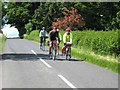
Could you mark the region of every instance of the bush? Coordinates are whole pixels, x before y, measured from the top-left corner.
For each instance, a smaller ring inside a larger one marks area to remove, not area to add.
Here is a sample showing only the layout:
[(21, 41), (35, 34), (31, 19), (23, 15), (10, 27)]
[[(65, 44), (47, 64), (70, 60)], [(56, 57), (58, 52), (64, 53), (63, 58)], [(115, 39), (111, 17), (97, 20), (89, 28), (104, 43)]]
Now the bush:
[(76, 44), (74, 45), (80, 48), (83, 48), (91, 50), (97, 53), (104, 54), (109, 54), (109, 55), (113, 54), (118, 55), (119, 53), (118, 38), (118, 30), (106, 31), (91, 31), (87, 30), (89, 31), (80, 31), (82, 32), (78, 31), (74, 31), (72, 32), (73, 34), (73, 38), (74, 36), (73, 40), (73, 44)]
[(39, 42), (40, 38), (39, 40), (39, 30), (33, 30), (26, 38), (26, 39), (31, 40), (33, 40)]
[[(73, 37), (73, 46), (79, 48), (83, 48), (87, 50), (91, 50), (97, 53), (107, 55), (116, 55), (118, 56), (120, 51), (119, 50), (120, 46), (119, 48), (118, 39), (118, 30), (106, 31), (95, 31), (88, 30), (84, 31), (72, 31)], [(31, 32), (30, 35), (27, 36), (27, 39), (32, 40), (34, 40), (38, 42), (40, 41), (39, 36), (39, 30), (35, 30)], [(62, 37), (65, 31), (61, 31)]]

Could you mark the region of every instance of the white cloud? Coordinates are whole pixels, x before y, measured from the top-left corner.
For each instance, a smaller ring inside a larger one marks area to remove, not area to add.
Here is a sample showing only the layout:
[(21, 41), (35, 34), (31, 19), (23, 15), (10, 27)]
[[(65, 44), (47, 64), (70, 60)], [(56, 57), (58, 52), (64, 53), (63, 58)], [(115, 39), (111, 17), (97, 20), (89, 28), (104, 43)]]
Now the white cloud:
[(2, 30), (4, 35), (8, 38), (10, 38), (19, 37), (19, 33), (17, 28), (13, 27), (10, 27), (10, 25), (5, 25), (3, 29)]

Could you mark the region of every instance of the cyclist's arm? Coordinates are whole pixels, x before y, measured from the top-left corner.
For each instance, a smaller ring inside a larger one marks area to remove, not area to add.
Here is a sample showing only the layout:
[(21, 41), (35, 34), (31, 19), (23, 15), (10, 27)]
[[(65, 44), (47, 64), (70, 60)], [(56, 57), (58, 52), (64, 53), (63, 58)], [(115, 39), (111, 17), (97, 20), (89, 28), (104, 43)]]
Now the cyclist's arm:
[(51, 41), (50, 37), (51, 31), (50, 31), (48, 35), (48, 41)]
[(42, 35), (41, 31), (40, 30), (39, 37), (43, 36)]
[(48, 34), (46, 30), (45, 32), (45, 36), (48, 37)]

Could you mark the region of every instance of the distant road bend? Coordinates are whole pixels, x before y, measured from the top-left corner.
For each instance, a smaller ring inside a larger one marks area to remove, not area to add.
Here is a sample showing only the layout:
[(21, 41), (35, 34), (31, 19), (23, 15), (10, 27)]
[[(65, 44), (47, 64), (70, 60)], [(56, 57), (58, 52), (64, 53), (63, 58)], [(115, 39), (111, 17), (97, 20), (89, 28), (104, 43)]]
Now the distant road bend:
[(58, 60), (54, 61), (49, 58), (48, 53), (48, 49), (45, 51), (40, 50), (39, 47), (39, 43), (33, 42), (28, 40), (20, 39), (7, 39), (4, 50), (3, 54), (2, 61), (0, 59), (0, 80), (1, 80), (0, 84), (0, 88), (118, 88), (118, 74), (108, 70), (92, 64), (86, 62), (81, 60), (78, 60), (73, 58), (71, 59), (73, 60), (69, 61), (64, 60), (64, 57), (60, 56), (59, 55)]

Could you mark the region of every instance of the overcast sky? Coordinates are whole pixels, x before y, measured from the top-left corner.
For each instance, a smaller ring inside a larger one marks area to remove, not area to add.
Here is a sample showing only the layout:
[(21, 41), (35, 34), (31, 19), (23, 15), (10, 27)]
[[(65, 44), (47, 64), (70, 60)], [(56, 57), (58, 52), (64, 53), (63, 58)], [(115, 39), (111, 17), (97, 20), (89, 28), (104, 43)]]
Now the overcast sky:
[(3, 29), (2, 30), (4, 34), (7, 38), (19, 37), (19, 33), (17, 28), (13, 27), (10, 27), (10, 25), (5, 25)]

